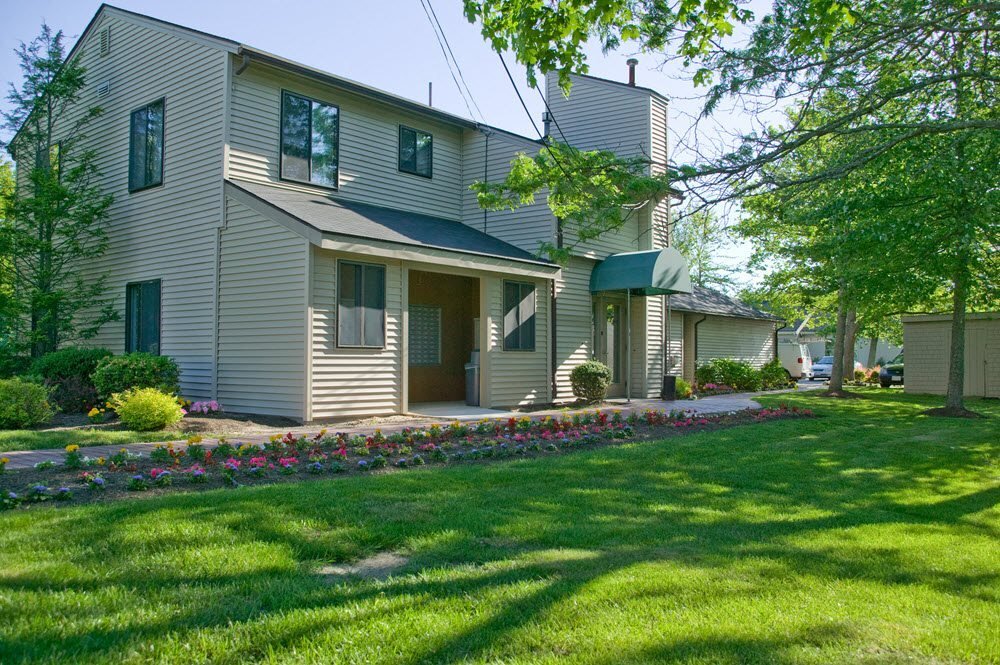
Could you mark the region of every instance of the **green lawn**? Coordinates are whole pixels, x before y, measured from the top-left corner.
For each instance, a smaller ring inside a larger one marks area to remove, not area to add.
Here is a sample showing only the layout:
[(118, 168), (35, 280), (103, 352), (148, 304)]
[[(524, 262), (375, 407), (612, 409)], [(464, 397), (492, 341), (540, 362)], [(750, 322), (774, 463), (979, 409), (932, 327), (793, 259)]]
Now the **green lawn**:
[[(807, 394), (772, 396), (764, 401), (807, 405), (823, 416), (812, 420), (787, 420), (543, 459), (415, 470), (393, 474), (94, 504), (64, 509), (46, 508), (0, 514), (0, 662), (252, 662), (369, 663), (478, 662), (891, 663), (998, 662), (1000, 652), (1000, 402), (970, 402), (992, 418), (978, 421), (931, 419), (917, 414), (932, 403), (891, 391), (867, 391), (865, 400), (829, 401)], [(406, 567), (387, 581), (333, 581), (315, 573), (320, 566), (387, 550), (411, 557)]]
[(83, 429), (85, 430), (0, 430), (0, 452), (25, 450), (57, 449), (72, 444), (83, 446), (92, 446), (157, 441), (182, 438), (186, 436), (176, 432), (138, 432), (122, 430)]

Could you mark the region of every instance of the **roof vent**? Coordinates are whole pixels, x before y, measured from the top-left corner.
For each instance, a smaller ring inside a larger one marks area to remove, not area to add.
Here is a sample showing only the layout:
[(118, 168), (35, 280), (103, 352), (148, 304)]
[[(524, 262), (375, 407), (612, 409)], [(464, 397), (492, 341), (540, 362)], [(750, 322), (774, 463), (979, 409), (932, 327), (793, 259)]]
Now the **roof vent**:
[(96, 91), (98, 97), (104, 97), (110, 94), (111, 89), (111, 85), (110, 80), (106, 80), (98, 85)]
[(629, 69), (629, 74), (628, 85), (635, 87), (636, 82), (635, 81), (635, 69), (638, 64), (638, 60), (634, 58), (629, 58), (626, 63)]
[(99, 34), (99, 52), (101, 56), (109, 55), (110, 49), (110, 27), (104, 27)]

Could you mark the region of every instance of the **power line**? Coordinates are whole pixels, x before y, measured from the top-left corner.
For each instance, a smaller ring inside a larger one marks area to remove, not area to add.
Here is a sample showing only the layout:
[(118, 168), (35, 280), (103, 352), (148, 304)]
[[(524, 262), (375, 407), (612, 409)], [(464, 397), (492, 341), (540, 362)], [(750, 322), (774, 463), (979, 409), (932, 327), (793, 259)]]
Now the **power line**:
[(476, 119), (478, 115), (472, 111), (474, 106), (478, 114), (479, 121), (485, 123), (485, 118), (477, 104), (465, 80), (458, 62), (454, 55), (443, 29), (437, 18), (430, 0), (419, 0), (441, 50), (450, 74), (471, 118)]
[(544, 142), (545, 140), (543, 134), (539, 129), (532, 114), (528, 108), (514, 79), (501, 52), (497, 51), (500, 60), (511, 84), (528, 118), (539, 137)]
[(452, 50), (448, 39), (433, 7), (431, 0), (425, 0), (429, 8), (434, 21), (437, 25), (451, 58), (455, 65), (460, 80), (468, 94), (473, 106), (479, 114), (481, 120), (485, 123), (485, 117), (477, 103), (472, 92), (465, 79), (459, 63)]

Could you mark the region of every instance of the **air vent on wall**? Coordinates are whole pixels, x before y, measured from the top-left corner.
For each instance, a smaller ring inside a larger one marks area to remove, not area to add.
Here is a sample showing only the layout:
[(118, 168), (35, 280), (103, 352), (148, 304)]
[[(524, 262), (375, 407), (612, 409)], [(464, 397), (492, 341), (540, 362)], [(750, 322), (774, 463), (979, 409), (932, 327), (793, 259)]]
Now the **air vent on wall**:
[(97, 87), (97, 97), (104, 97), (110, 93), (111, 87), (110, 79), (101, 83)]
[(110, 51), (110, 27), (105, 27), (99, 32), (100, 50), (100, 55), (102, 56), (107, 55)]

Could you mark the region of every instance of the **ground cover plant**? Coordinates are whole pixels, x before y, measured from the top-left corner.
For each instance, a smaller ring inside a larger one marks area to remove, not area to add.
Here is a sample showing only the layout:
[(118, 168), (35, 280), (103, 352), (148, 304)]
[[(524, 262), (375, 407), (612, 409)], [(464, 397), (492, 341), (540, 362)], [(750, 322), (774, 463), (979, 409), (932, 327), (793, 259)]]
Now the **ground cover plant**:
[[(975, 400), (973, 407), (991, 417), (974, 421), (934, 419), (919, 414), (940, 400), (860, 388), (863, 398), (843, 402), (801, 392), (760, 398), (773, 409), (782, 403), (815, 410), (816, 418), (791, 418), (533, 459), (484, 464), (456, 464), (408, 471), (194, 493), (136, 493), (137, 499), (81, 505), (51, 504), (0, 513), (0, 662), (415, 663), (419, 662), (730, 663), (985, 663), (1000, 659), (1000, 569), (995, 554), (1000, 521), (998, 477), (1000, 402)], [(392, 554), (401, 562), (390, 575), (367, 578), (342, 574), (337, 565)]]
[(201, 436), (190, 437), (184, 445), (159, 444), (147, 455), (123, 449), (105, 457), (85, 457), (77, 444), (67, 445), (62, 463), (40, 462), (32, 469), (17, 469), (0, 476), (0, 498), (4, 509), (26, 507), (55, 499), (85, 501), (118, 498), (158, 488), (162, 490), (208, 489), (300, 479), (325, 474), (346, 475), (425, 466), (429, 464), (464, 463), (545, 456), (629, 441), (656, 440), (666, 436), (783, 418), (812, 417), (811, 410), (781, 405), (777, 408), (701, 417), (683, 411), (605, 412), (597, 410), (559, 417), (492, 419), (470, 424), (457, 421), (385, 434), (379, 429), (368, 435), (329, 432), (324, 429), (315, 434), (273, 435), (267, 444), (244, 444), (223, 440), (218, 446), (206, 447)]

